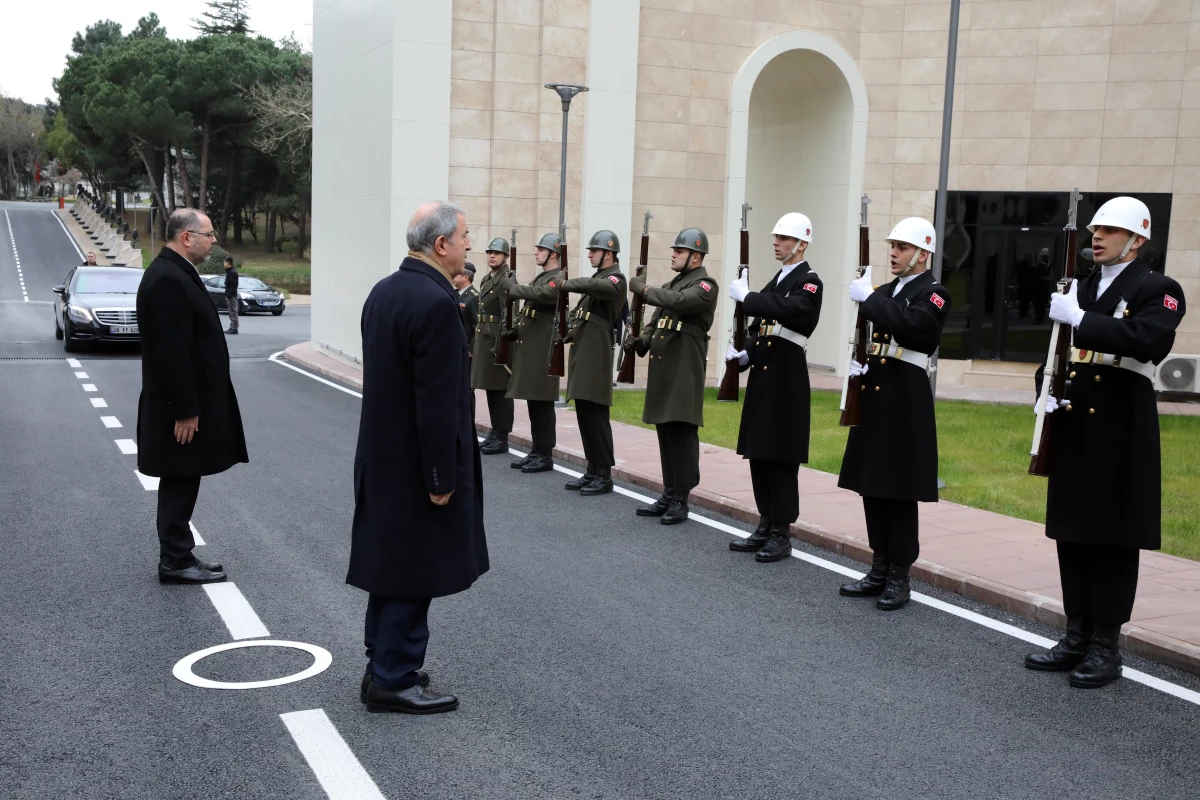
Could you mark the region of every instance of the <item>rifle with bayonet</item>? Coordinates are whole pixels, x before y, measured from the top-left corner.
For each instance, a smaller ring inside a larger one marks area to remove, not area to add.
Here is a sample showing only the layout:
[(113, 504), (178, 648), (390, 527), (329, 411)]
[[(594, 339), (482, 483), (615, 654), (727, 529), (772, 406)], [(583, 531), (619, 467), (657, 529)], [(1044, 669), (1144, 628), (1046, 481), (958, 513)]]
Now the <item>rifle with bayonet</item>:
[[(861, 394), (863, 387), (861, 375), (851, 375), (848, 364), (844, 381), (840, 405), (841, 413), (839, 424), (846, 427), (858, 425), (861, 421)], [(862, 364), (867, 364), (868, 330), (868, 321), (862, 312), (860, 304), (853, 333), (849, 341), (849, 360)], [(869, 241), (868, 204), (872, 201), (864, 192), (861, 202), (859, 268), (856, 277), (862, 278), (870, 262)]]
[[(511, 353), (510, 342), (515, 322), (515, 299), (508, 298), (506, 293), (507, 300), (502, 309), (502, 317), (499, 327), (499, 333), (495, 350), (494, 365), (511, 367)], [(515, 280), (516, 274), (517, 244), (517, 228), (511, 228), (511, 235), (510, 254), (506, 268), (512, 271), (512, 276)]]
[[(631, 346), (627, 347), (623, 346), (620, 352), (620, 363), (618, 375), (616, 379), (617, 383), (632, 384), (635, 380), (636, 358)], [(644, 217), (643, 231), (641, 236), (639, 262), (636, 268), (636, 276), (644, 279), (647, 268), (650, 238), (648, 228), (652, 214), (646, 210)], [(634, 293), (630, 309), (631, 330), (633, 339), (640, 337), (642, 329), (644, 313), (644, 300), (641, 294)]]
[[(740, 395), (740, 364), (738, 358), (726, 360), (726, 369), (719, 388), (717, 399), (722, 402), (737, 402)], [(740, 262), (736, 276), (739, 280), (744, 275), (749, 279), (749, 245), (748, 212), (753, 208), (745, 201), (742, 205), (742, 214), (740, 236)], [(746, 331), (746, 316), (742, 302), (736, 302), (730, 330), (730, 343), (735, 350), (740, 352), (745, 349)]]
[[(565, 376), (565, 344), (568, 331), (568, 294), (560, 288), (555, 315), (555, 330), (552, 336), (552, 347), (548, 372), (548, 376), (561, 377)], [(559, 235), (559, 267), (562, 272), (560, 280), (564, 283), (568, 280), (567, 245), (565, 235), (565, 225), (561, 225)]]

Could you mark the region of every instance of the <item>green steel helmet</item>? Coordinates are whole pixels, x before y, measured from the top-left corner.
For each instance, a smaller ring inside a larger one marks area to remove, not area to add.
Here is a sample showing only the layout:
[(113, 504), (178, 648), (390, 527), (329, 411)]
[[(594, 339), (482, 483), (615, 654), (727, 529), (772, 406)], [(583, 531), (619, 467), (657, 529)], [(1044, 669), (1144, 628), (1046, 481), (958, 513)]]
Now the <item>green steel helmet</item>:
[(609, 251), (619, 255), (620, 251), (620, 245), (618, 237), (614, 232), (607, 230), (599, 230), (591, 238), (587, 246), (587, 250), (596, 249)]
[(505, 255), (510, 255), (510, 245), (508, 241), (501, 237), (496, 237), (489, 242), (486, 248), (485, 252), (499, 252)]
[(709, 243), (707, 235), (701, 230), (697, 228), (687, 228), (679, 232), (674, 241), (673, 248), (686, 249), (703, 254), (708, 254), (709, 250)]
[(547, 233), (539, 241), (537, 247), (546, 249), (558, 252), (561, 245), (561, 240), (558, 234), (552, 233)]

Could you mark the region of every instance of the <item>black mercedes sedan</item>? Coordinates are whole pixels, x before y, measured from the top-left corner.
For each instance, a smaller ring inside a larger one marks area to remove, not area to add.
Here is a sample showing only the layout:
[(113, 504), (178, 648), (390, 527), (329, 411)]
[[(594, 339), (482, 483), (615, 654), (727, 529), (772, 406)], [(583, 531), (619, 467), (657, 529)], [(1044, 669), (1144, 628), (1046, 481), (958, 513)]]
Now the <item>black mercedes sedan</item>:
[(139, 268), (82, 265), (74, 268), (67, 274), (64, 284), (52, 288), (57, 297), (54, 302), (56, 339), (62, 340), (67, 353), (76, 351), (81, 342), (94, 341), (136, 343), (140, 341), (136, 307), (136, 296), (144, 271)]
[[(238, 314), (245, 314), (249, 312), (269, 312), (277, 316), (283, 313), (285, 307), (284, 296), (257, 278), (241, 276), (238, 282)], [(227, 311), (228, 307), (225, 291), (225, 275), (200, 275), (209, 295), (219, 311)]]

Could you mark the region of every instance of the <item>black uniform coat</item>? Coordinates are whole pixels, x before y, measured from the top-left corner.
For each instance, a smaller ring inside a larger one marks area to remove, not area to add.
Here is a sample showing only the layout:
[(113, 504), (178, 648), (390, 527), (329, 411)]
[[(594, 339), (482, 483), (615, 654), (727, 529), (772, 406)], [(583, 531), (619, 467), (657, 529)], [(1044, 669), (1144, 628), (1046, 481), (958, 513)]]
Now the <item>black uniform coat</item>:
[[(221, 473), (236, 463), (249, 462), (239, 407), (230, 378), (228, 348), (216, 309), (195, 269), (186, 258), (165, 247), (148, 267), (139, 287), (136, 303), (142, 347), (142, 390), (139, 399), (137, 428), (139, 472), (155, 477), (194, 477)], [(180, 445), (174, 437), (174, 422), (199, 416), (198, 428), (190, 444)]]
[[(869, 357), (869, 372), (863, 376), (862, 423), (850, 429), (838, 485), (869, 497), (936, 502), (938, 460), (936, 425), (932, 392), (926, 370), (895, 358)], [(928, 270), (907, 283), (896, 297), (892, 297), (896, 279), (876, 289), (860, 307), (873, 326), (872, 343), (901, 345), (906, 349), (929, 355), (937, 348), (950, 304), (950, 296), (945, 287), (935, 282)]]
[(506, 266), (485, 275), (480, 282), (477, 325), (473, 343), (473, 355), (471, 363), (471, 388), (489, 391), (502, 391), (508, 388), (510, 373), (506, 366), (494, 364), (498, 337), (501, 333), (501, 318), (507, 303), (507, 294), (503, 289), (501, 275), (508, 270)]
[(797, 264), (783, 281), (779, 281), (780, 270), (761, 292), (750, 292), (743, 301), (743, 310), (751, 320), (746, 348), (750, 360), (745, 370), (749, 371), (740, 424), (737, 452), (746, 458), (799, 464), (808, 462), (811, 409), (810, 384), (805, 349), (783, 337), (759, 335), (765, 326), (774, 322), (805, 336), (810, 336), (818, 323), (823, 295), (823, 285), (806, 261)]
[(548, 375), (552, 344), (556, 329), (555, 320), (563, 273), (558, 268), (540, 272), (529, 284), (517, 284), (509, 270), (503, 274), (504, 286), (510, 297), (525, 301), (514, 326), (517, 339), (511, 343), (512, 373), (506, 396), (513, 399), (553, 402), (559, 398), (560, 378)]
[[(410, 257), (391, 275), (378, 282), (365, 301), (361, 323), (364, 361), (362, 412), (354, 470), (355, 511), (347, 583), (377, 595), (411, 598), (439, 597), (463, 591), (490, 568), (483, 524), (481, 464), (472, 415), (468, 355), (456, 291), (445, 277), (429, 265)], [(428, 495), (454, 492), (446, 506), (434, 506)]]
[(569, 335), (568, 380), (566, 394), (568, 400), (579, 399), (607, 406), (612, 406), (614, 342), (613, 335), (614, 325), (626, 296), (627, 283), (617, 264), (596, 271), (592, 277), (578, 277), (567, 280), (562, 286), (565, 291), (583, 294), (571, 314), (572, 326)]
[[(1152, 380), (1127, 370), (1111, 366), (1071, 363), (1065, 397), (1056, 415), (1047, 502), (1046, 536), (1059, 541), (1152, 549), (1160, 548), (1161, 500), (1161, 464), (1158, 415)], [(1135, 260), (1123, 269), (1100, 298), (1093, 298), (1101, 276), (1100, 268), (1081, 281), (1077, 294), (1080, 306), (1086, 313), (1072, 340), (1076, 348), (1158, 363), (1168, 355), (1186, 309), (1179, 283)], [(1122, 299), (1127, 303), (1128, 316), (1112, 317)]]
[(472, 285), (463, 290), (459, 295), (460, 309), (469, 352), (473, 352), (474, 341), (479, 313), (479, 291)]

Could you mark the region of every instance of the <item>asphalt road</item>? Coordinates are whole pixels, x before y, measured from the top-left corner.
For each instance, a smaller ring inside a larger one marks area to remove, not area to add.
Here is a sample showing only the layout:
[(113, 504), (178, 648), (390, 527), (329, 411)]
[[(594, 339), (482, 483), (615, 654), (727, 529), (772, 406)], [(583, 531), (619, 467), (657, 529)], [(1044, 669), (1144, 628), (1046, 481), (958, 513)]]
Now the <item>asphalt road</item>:
[[(562, 490), (563, 472), (521, 476), (501, 457), (485, 458), (486, 525), (493, 568), (471, 591), (433, 602), (428, 664), (435, 687), (461, 696), (459, 711), (429, 718), (368, 714), (358, 702), (364, 594), (344, 584), (352, 509), (351, 471), (360, 400), (264, 358), (239, 358), (231, 368), (247, 430), (251, 463), (204, 481), (193, 522), (206, 542), (201, 557), (221, 562), (272, 638), (316, 644), (332, 653), (332, 666), (310, 679), (278, 687), (232, 691), (194, 688), (171, 676), (178, 659), (233, 638), (207, 593), (197, 587), (162, 587), (155, 580), (154, 502), (115, 440), (133, 438), (140, 378), (137, 359), (81, 356), (78, 368), (62, 360), (0, 361), (0, 611), (0, 796), (7, 798), (567, 798), (887, 798), (1196, 797), (1200, 705), (1127, 679), (1097, 692), (1068, 689), (1064, 676), (1030, 673), (1019, 665), (1029, 645), (998, 631), (920, 603), (889, 615), (836, 595), (842, 576), (796, 558), (766, 566), (726, 549), (727, 534), (695, 521), (671, 529), (632, 516), (637, 501), (620, 494), (583, 499)], [(280, 716), (319, 708), (379, 794), (321, 781)], [(301, 671), (312, 659), (296, 651), (266, 648), (225, 652), (200, 662), (195, 672), (216, 681), (257, 681)], [(1048, 636), (1054, 632), (922, 587), (949, 602)], [(1133, 658), (1130, 664), (1193, 691), (1200, 681)]]

